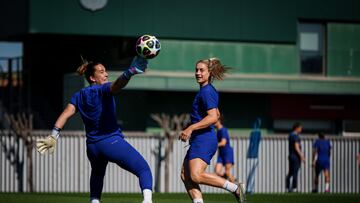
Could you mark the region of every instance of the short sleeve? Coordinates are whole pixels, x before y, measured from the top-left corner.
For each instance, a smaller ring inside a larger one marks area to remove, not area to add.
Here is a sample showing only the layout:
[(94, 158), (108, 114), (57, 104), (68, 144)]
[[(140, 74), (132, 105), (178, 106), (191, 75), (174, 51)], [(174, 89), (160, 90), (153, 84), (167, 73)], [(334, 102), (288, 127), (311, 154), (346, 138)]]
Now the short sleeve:
[(300, 143), (300, 140), (299, 136), (295, 135), (294, 136), (294, 142)]
[(225, 127), (224, 132), (222, 136), (223, 138), (228, 139), (229, 137), (228, 131)]
[(78, 101), (78, 100), (80, 93), (78, 92), (76, 92), (72, 97), (70, 101), (70, 103), (74, 105), (76, 107), (77, 107)]
[(204, 104), (205, 109), (208, 110), (215, 108), (218, 108), (218, 96), (217, 92), (211, 89), (207, 89), (206, 91), (203, 91), (201, 97)]
[(289, 141), (296, 143), (300, 143), (300, 139), (299, 136), (294, 133), (291, 133), (290, 136)]
[(111, 94), (111, 92), (110, 88), (112, 83), (111, 82), (107, 82), (109, 83), (106, 83), (101, 86), (101, 90), (103, 95), (107, 95)]

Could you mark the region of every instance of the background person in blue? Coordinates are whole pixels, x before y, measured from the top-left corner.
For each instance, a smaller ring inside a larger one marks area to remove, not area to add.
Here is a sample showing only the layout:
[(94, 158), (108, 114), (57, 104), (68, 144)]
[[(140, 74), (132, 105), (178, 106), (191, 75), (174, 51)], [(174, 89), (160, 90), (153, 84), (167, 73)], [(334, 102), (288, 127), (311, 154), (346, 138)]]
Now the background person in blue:
[(126, 86), (133, 75), (144, 72), (147, 67), (147, 60), (140, 57), (135, 57), (129, 68), (113, 82), (108, 82), (108, 74), (105, 68), (101, 63), (87, 62), (80, 66), (77, 71), (80, 75), (84, 75), (90, 86), (84, 88), (77, 92), (72, 96), (71, 100), (57, 120), (51, 134), (47, 138), (37, 140), (37, 146), (38, 150), (42, 155), (46, 152), (52, 153), (54, 149), (61, 130), (69, 118), (77, 112), (80, 113), (85, 126), (86, 133), (87, 155), (91, 165), (90, 190), (90, 203), (99, 203), (103, 187), (103, 181), (108, 162), (114, 162), (122, 168), (134, 174), (139, 178), (139, 182), (144, 198), (143, 203), (152, 203), (152, 175), (149, 166), (140, 153), (135, 149), (125, 140), (117, 121), (115, 111), (116, 110), (114, 97), (120, 90)]
[(312, 192), (316, 193), (318, 192), (319, 176), (322, 170), (325, 178), (325, 192), (330, 192), (330, 184), (329, 186), (330, 180), (330, 171), (329, 173), (330, 165), (330, 161), (331, 149), (332, 147), (330, 142), (327, 138), (326, 140), (324, 133), (321, 132), (317, 134), (319, 138), (314, 142), (313, 146), (312, 161), (313, 159), (312, 166), (315, 167), (314, 187)]
[[(289, 135), (288, 139), (289, 145), (289, 155), (288, 159), (289, 163), (289, 171), (286, 177), (286, 188), (288, 192), (297, 192), (298, 171), (299, 171), (301, 165), (301, 161), (305, 163), (305, 157), (301, 150), (300, 135), (302, 131), (302, 125), (298, 122), (293, 125), (293, 130)], [(291, 177), (292, 179), (292, 184), (290, 184), (291, 182)]]
[(254, 123), (253, 128), (253, 129), (250, 134), (249, 144), (247, 154), (247, 161), (248, 165), (245, 169), (250, 169), (249, 172), (247, 171), (248, 177), (247, 175), (247, 179), (246, 192), (251, 194), (254, 192), (255, 184), (255, 175), (257, 167), (259, 163), (258, 157), (261, 138), (261, 132), (260, 128), (261, 124), (261, 119), (257, 118)]
[(223, 177), (233, 183), (235, 182), (235, 179), (231, 172), (234, 162), (233, 148), (231, 147), (230, 142), (230, 137), (227, 128), (222, 125), (224, 118), (221, 114), (219, 119), (215, 124), (215, 126), (217, 130), (218, 152), (217, 162), (215, 166), (215, 173), (220, 176)]
[(203, 203), (202, 193), (199, 184), (204, 184), (225, 189), (233, 193), (238, 201), (239, 202), (245, 201), (244, 188), (229, 181), (213, 173), (209, 173), (205, 171), (217, 149), (217, 138), (214, 129), (214, 124), (218, 121), (220, 114), (218, 108), (218, 93), (212, 84), (213, 79), (222, 80), (227, 69), (217, 58), (212, 58), (208, 59), (200, 60), (196, 63), (195, 72), (195, 78), (200, 87), (200, 89), (193, 102), (191, 114), (191, 125), (184, 129), (179, 136), (180, 141), (186, 142), (189, 139), (190, 148), (188, 150), (183, 162), (181, 173), (181, 178), (188, 193), (193, 202), (194, 203)]

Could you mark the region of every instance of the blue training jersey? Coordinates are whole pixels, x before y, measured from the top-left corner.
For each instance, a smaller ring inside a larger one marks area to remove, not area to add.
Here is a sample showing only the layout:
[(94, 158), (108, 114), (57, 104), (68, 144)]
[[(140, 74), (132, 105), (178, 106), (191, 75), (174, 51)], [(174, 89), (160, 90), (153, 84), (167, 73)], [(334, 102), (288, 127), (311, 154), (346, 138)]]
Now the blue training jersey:
[(79, 113), (80, 113), (85, 127), (86, 132), (87, 142), (95, 142), (115, 135), (119, 135), (123, 137), (120, 127), (117, 123), (116, 114), (116, 110), (115, 101), (113, 96), (110, 91), (111, 82), (100, 85), (93, 85), (84, 88), (74, 94), (71, 99), (70, 103), (74, 105)]
[[(197, 94), (192, 105), (192, 110), (190, 115), (192, 124), (196, 123), (200, 121), (207, 116), (207, 111), (214, 108), (218, 108), (218, 93), (214, 87), (210, 83), (200, 88), (200, 90)], [(198, 130), (193, 132), (193, 135), (202, 134), (200, 133), (212, 131), (214, 129), (214, 125), (212, 125), (204, 129)]]
[[(295, 147), (295, 143), (299, 143), (300, 144), (300, 138), (299, 135), (294, 132), (291, 132), (289, 135), (288, 139), (289, 143), (289, 156), (292, 157), (296, 157), (300, 158), (298, 153), (296, 152)], [(300, 149), (301, 149), (301, 145), (300, 145)]]
[(219, 147), (220, 152), (221, 154), (226, 152), (226, 150), (231, 149), (230, 140), (230, 139), (227, 128), (223, 127), (223, 128), (217, 130), (217, 139), (219, 143), (224, 137), (226, 139), (226, 143), (225, 146)]
[(318, 139), (314, 142), (313, 146), (313, 150), (314, 148), (317, 152), (317, 160), (327, 161), (330, 160), (330, 151), (332, 147), (330, 141), (326, 139)]

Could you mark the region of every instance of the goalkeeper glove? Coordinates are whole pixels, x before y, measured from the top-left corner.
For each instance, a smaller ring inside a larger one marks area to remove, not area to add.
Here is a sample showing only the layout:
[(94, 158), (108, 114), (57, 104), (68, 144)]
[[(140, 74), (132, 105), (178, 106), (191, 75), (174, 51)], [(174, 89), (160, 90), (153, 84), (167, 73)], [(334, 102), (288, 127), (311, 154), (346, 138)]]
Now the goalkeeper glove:
[(50, 135), (49, 135), (44, 139), (38, 139), (36, 142), (37, 151), (41, 154), (45, 154), (48, 151), (49, 154), (52, 154), (54, 152), (57, 140), (60, 134), (60, 128), (54, 127)]
[(147, 59), (137, 56), (135, 56), (129, 68), (124, 72), (122, 76), (127, 80), (129, 80), (132, 76), (136, 74), (140, 74), (144, 72), (147, 67), (148, 62)]

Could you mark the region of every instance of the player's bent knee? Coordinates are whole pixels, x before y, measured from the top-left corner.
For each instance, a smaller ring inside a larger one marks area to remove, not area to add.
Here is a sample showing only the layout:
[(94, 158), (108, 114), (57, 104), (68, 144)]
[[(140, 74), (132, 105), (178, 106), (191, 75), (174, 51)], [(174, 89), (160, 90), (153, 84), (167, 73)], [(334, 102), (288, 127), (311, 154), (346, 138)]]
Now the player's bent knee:
[(198, 173), (191, 173), (190, 176), (191, 179), (194, 183), (199, 184), (201, 183), (201, 175)]
[(136, 175), (138, 176), (149, 175), (147, 176), (152, 176), (152, 173), (149, 167), (145, 167), (137, 171)]

